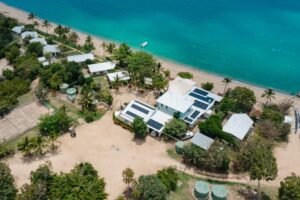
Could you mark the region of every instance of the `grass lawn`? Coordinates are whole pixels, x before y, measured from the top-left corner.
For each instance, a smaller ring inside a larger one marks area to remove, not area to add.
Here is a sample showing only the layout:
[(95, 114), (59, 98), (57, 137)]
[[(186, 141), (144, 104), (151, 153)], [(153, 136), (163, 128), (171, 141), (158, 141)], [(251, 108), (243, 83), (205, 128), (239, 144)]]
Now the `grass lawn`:
[(79, 112), (79, 110), (75, 105), (68, 101), (63, 100), (57, 97), (54, 97), (50, 96), (49, 99), (49, 104), (55, 109), (57, 109), (64, 105), (65, 106), (67, 107), (68, 115), (75, 121), (80, 118), (82, 117), (78, 114)]
[(109, 89), (109, 84), (106, 76), (104, 75), (100, 76), (93, 77), (93, 79), (95, 83), (99, 83), (101, 85), (102, 89)]
[(14, 149), (16, 148), (18, 143), (24, 139), (25, 137), (29, 137), (38, 135), (39, 134), (39, 130), (38, 126), (35, 127), (27, 131), (22, 134), (11, 140), (7, 141), (5, 145), (9, 148), (14, 148)]
[(25, 105), (31, 102), (35, 101), (35, 99), (34, 95), (32, 91), (29, 92), (19, 97), (18, 98), (19, 103), (18, 105), (20, 106)]
[(170, 148), (167, 150), (167, 153), (169, 157), (178, 161), (182, 161), (182, 157), (178, 154), (177, 154), (175, 150), (175, 146)]

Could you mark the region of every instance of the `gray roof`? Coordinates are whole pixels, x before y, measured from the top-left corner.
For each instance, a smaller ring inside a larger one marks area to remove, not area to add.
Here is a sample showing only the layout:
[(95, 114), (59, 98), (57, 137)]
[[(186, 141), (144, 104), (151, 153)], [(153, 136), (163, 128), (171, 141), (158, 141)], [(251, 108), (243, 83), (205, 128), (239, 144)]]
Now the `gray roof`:
[(207, 136), (200, 133), (196, 133), (192, 139), (191, 138), (191, 143), (198, 146), (203, 149), (207, 151), (214, 142), (214, 140), (208, 137)]

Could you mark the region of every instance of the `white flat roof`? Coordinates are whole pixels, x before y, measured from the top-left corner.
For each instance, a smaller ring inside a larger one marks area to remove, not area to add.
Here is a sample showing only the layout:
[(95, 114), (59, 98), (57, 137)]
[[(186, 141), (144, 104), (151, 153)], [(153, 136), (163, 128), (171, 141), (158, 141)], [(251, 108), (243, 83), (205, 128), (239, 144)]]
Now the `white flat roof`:
[(153, 106), (147, 104), (137, 100), (132, 100), (126, 107), (125, 109), (121, 111), (121, 117), (131, 122), (137, 117), (138, 117), (142, 118), (144, 122), (147, 122), (156, 110)]
[(93, 64), (88, 65), (88, 66), (90, 73), (93, 73), (102, 72), (114, 69), (116, 65), (115, 63), (108, 61), (110, 62), (105, 62)]
[(117, 71), (119, 72), (109, 73), (107, 75), (110, 82), (114, 82), (117, 76), (119, 79), (119, 80), (124, 81), (126, 81), (130, 79), (129, 74), (127, 71)]
[(208, 137), (207, 136), (203, 134), (198, 132), (198, 134), (197, 132), (191, 140), (191, 143), (198, 146), (203, 149), (206, 150), (208, 150), (214, 142), (214, 140), (212, 138)]
[(91, 53), (86, 53), (88, 54), (83, 54), (68, 56), (67, 59), (68, 62), (74, 62), (78, 63), (85, 62), (87, 60), (94, 60), (94, 55)]
[(231, 134), (237, 138), (241, 140), (243, 140), (251, 128), (254, 122), (252, 120), (247, 114), (233, 114), (223, 127), (223, 131)]
[(46, 42), (45, 38), (34, 38), (29, 41), (31, 43), (38, 42), (42, 44), (43, 45), (47, 45), (47, 40)]
[(197, 83), (189, 79), (185, 79), (180, 77), (177, 77), (177, 78), (170, 82), (169, 84), (168, 91), (169, 91), (176, 94), (183, 95), (184, 95), (192, 89), (196, 84)]
[(12, 28), (12, 31), (18, 34), (21, 34), (23, 30), (25, 27), (23, 26), (16, 26)]
[(47, 60), (46, 59), (45, 57), (39, 57), (38, 60), (39, 62), (43, 62)]
[(24, 39), (27, 37), (35, 38), (39, 37), (38, 36), (37, 32), (31, 31), (26, 31), (22, 33), (21, 34), (21, 38)]
[(194, 101), (193, 99), (188, 96), (184, 96), (174, 93), (167, 91), (167, 92), (157, 99), (157, 103), (158, 103), (162, 104), (182, 113), (184, 113), (193, 105)]
[(59, 53), (60, 52), (60, 48), (59, 50), (58, 45), (45, 45), (43, 48), (43, 52), (44, 54), (49, 53)]

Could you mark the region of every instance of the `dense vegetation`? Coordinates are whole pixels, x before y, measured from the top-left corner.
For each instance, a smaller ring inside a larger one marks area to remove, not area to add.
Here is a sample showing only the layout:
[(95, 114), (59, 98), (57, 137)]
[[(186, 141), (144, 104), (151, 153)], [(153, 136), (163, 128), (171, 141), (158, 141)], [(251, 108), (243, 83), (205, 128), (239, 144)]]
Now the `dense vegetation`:
[(98, 176), (98, 172), (94, 169), (92, 165), (88, 163), (80, 163), (74, 167), (74, 168), (71, 172), (58, 174), (54, 173), (47, 165), (43, 165), (39, 167), (36, 171), (31, 172), (30, 180), (30, 184), (25, 184), (21, 189), (21, 193), (17, 195), (19, 200), (38, 199), (88, 199), (103, 200), (107, 198), (107, 195), (105, 191), (105, 184), (104, 179)]
[(136, 138), (144, 139), (147, 135), (147, 126), (145, 122), (144, 122), (142, 118), (136, 117), (133, 122), (132, 125), (132, 129), (133, 127), (134, 133)]
[(163, 131), (166, 135), (167, 136), (175, 137), (176, 138), (180, 138), (185, 136), (187, 129), (188, 128), (185, 122), (179, 119), (173, 118), (173, 119), (165, 124), (165, 127)]
[(11, 173), (11, 171), (7, 165), (1, 162), (0, 163), (0, 195), (1, 199), (6, 200), (15, 200), (16, 196), (17, 190), (14, 184), (14, 179)]
[(292, 174), (284, 179), (285, 180), (280, 183), (279, 193), (278, 194), (279, 200), (293, 200), (300, 199), (300, 177), (295, 175), (296, 174)]
[(1, 14), (0, 15), (0, 58), (4, 57), (5, 55), (6, 48), (7, 48), (9, 44), (13, 41), (13, 36), (11, 30), (17, 23), (17, 21), (13, 19), (5, 17)]
[(228, 150), (226, 146), (219, 142), (215, 142), (207, 151), (202, 149), (196, 145), (190, 144), (184, 146), (182, 155), (185, 162), (193, 165), (200, 169), (211, 171), (227, 172), (229, 168), (230, 159)]
[(189, 72), (179, 72), (177, 75), (182, 78), (188, 79), (192, 79), (193, 78), (193, 74)]

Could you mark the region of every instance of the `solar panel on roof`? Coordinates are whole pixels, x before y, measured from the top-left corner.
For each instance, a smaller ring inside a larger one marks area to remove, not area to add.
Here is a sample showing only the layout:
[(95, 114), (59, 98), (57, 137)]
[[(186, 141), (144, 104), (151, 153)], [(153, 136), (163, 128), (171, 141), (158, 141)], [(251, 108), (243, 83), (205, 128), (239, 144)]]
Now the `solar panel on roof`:
[(208, 105), (202, 102), (195, 100), (194, 105), (193, 103), (194, 106), (199, 108), (205, 110), (207, 109)]
[(159, 130), (164, 126), (158, 122), (154, 120), (150, 119), (147, 123), (147, 124), (157, 130)]
[(200, 113), (200, 112), (196, 110), (197, 111), (194, 111), (190, 117), (190, 118), (195, 119)]
[[(134, 118), (140, 117), (141, 119), (141, 117), (129, 111), (126, 111), (126, 114)], [(143, 119), (143, 118), (142, 117), (142, 119)]]
[(134, 102), (137, 103), (146, 107), (152, 110), (156, 110), (154, 108), (147, 105), (141, 102), (137, 101)]
[(139, 111), (145, 113), (143, 114), (148, 114), (149, 112), (149, 111), (135, 104), (131, 104), (133, 105), (131, 107)]
[(203, 96), (207, 96), (208, 92), (205, 91), (198, 88), (195, 88), (193, 92), (194, 92)]
[(185, 120), (191, 123), (193, 120), (187, 117), (186, 116)]
[(207, 97), (202, 96), (197, 94), (193, 92), (191, 93), (189, 93), (189, 95), (200, 100), (210, 103), (213, 102), (213, 98)]

